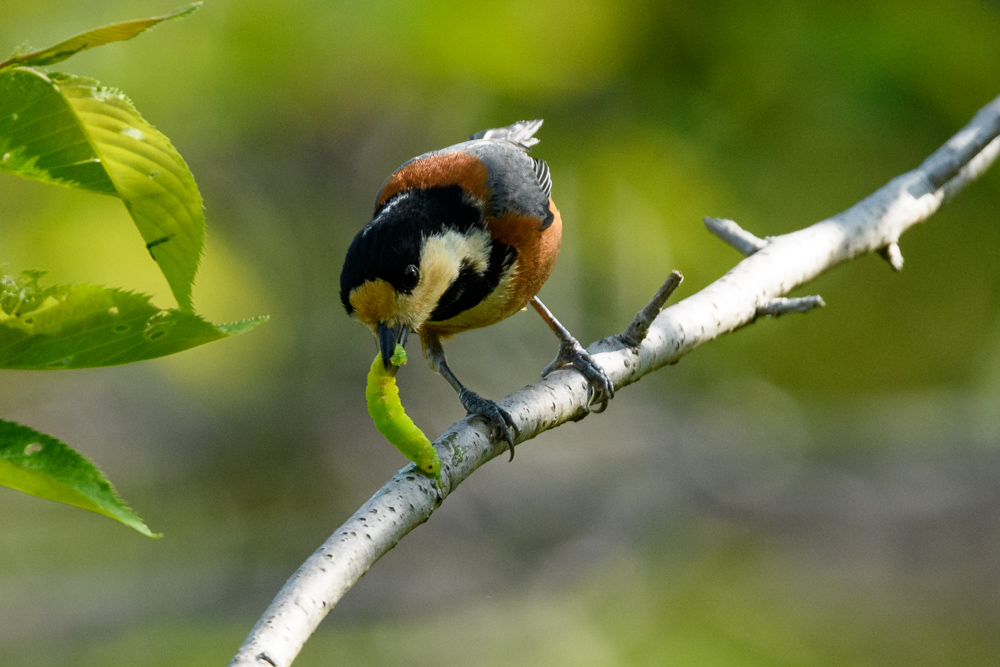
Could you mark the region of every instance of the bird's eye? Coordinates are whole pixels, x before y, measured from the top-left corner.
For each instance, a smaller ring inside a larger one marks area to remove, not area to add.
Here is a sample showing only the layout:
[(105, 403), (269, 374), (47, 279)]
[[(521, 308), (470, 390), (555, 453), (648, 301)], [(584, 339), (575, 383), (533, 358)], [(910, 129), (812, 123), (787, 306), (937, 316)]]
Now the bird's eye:
[(404, 269), (402, 281), (402, 286), (404, 290), (411, 290), (418, 284), (420, 272), (417, 266), (411, 264)]

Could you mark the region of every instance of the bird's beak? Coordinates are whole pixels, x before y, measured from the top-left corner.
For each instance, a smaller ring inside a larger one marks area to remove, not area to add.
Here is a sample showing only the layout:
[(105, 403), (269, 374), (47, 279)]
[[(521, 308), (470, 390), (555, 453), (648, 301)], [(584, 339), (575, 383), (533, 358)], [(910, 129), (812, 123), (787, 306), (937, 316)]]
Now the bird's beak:
[(396, 327), (390, 327), (381, 322), (377, 325), (380, 351), (383, 363), (386, 370), (390, 370), (391, 364), (390, 359), (394, 352), (397, 344), (405, 345), (407, 337), (409, 333), (409, 327), (405, 325), (400, 325)]

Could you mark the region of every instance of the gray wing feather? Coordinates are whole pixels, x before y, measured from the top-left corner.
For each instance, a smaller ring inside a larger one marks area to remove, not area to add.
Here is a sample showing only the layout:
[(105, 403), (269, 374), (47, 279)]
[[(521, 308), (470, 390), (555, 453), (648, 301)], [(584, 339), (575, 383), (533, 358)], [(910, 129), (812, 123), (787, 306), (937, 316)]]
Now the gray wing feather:
[(488, 183), (491, 193), (489, 208), (490, 214), (495, 215), (511, 211), (536, 215), (542, 217), (542, 229), (548, 228), (554, 218), (549, 208), (552, 184), (548, 166), (544, 161), (531, 158), (526, 152), (530, 146), (537, 144), (539, 140), (532, 135), (541, 127), (543, 120), (539, 119), (531, 121), (521, 121), (505, 127), (485, 130), (472, 135), (468, 141), (415, 157), (405, 163), (400, 169), (413, 162), (430, 156), (460, 151), (476, 156), (486, 165), (488, 173)]
[(549, 168), (545, 161), (537, 159), (533, 159), (534, 167), (534, 175), (547, 200), (551, 195), (552, 183)]
[[(504, 127), (484, 130), (469, 136), (470, 141), (485, 140), (500, 140), (512, 142), (524, 151), (540, 141), (533, 136), (543, 124), (542, 118), (530, 121), (520, 121)], [(537, 159), (531, 159), (533, 173), (535, 181), (540, 188), (546, 201), (545, 209), (547, 212), (547, 201), (551, 195), (552, 183), (548, 165), (544, 161)], [(510, 161), (506, 160), (507, 166), (510, 166)]]
[(506, 212), (519, 212), (542, 216), (546, 226), (551, 220), (548, 203), (551, 184), (550, 179), (540, 180), (539, 174), (547, 175), (547, 168), (542, 161), (533, 159), (518, 145), (505, 141), (483, 139), (471, 141), (462, 145), (462, 150), (479, 158), (487, 168), (491, 195), (489, 205), (492, 216)]

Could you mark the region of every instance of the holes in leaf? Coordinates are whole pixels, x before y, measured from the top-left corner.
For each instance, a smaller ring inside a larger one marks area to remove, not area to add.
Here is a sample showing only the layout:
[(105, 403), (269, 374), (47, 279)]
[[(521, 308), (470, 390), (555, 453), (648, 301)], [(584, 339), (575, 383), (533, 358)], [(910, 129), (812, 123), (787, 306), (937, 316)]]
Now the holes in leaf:
[(156, 340), (167, 334), (170, 327), (174, 325), (174, 321), (169, 318), (170, 314), (166, 311), (160, 311), (148, 319), (143, 333), (144, 337), (151, 341)]

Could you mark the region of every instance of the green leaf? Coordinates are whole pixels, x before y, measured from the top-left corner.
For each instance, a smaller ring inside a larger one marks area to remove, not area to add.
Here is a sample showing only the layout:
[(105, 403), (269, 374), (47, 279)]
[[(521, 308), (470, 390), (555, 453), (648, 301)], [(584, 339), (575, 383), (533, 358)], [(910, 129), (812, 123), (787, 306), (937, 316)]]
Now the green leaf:
[(101, 86), (91, 79), (62, 74), (48, 75), (27, 67), (0, 71), (0, 169), (20, 176), (120, 196), (182, 309), (192, 311), (191, 290), (204, 242), (204, 218), (201, 196), (188, 166), (166, 137), (145, 121), (122, 92)]
[(267, 319), (262, 317), (224, 325), (214, 325), (189, 311), (161, 309), (152, 304), (146, 295), (89, 285), (69, 285), (40, 288), (37, 283), (43, 272), (23, 272), (20, 277), (4, 276), (0, 279), (0, 368), (39, 370), (87, 368), (123, 364), (160, 357), (244, 332)]
[(164, 21), (189, 15), (203, 3), (196, 2), (164, 16), (128, 21), (98, 28), (76, 36), (48, 48), (25, 54), (16, 54), (0, 64), (0, 70), (13, 66), (44, 66), (63, 61), (84, 50), (114, 42), (129, 40), (148, 29)]
[(24, 177), (117, 196), (117, 191), (89, 140), (85, 129), (67, 101), (57, 90), (49, 78), (31, 69), (18, 69), (0, 73), (0, 170)]
[(16, 423), (0, 419), (0, 484), (39, 497), (75, 506), (113, 518), (149, 537), (156, 537), (139, 517), (128, 508), (99, 469), (84, 457), (62, 442), (52, 437)]

